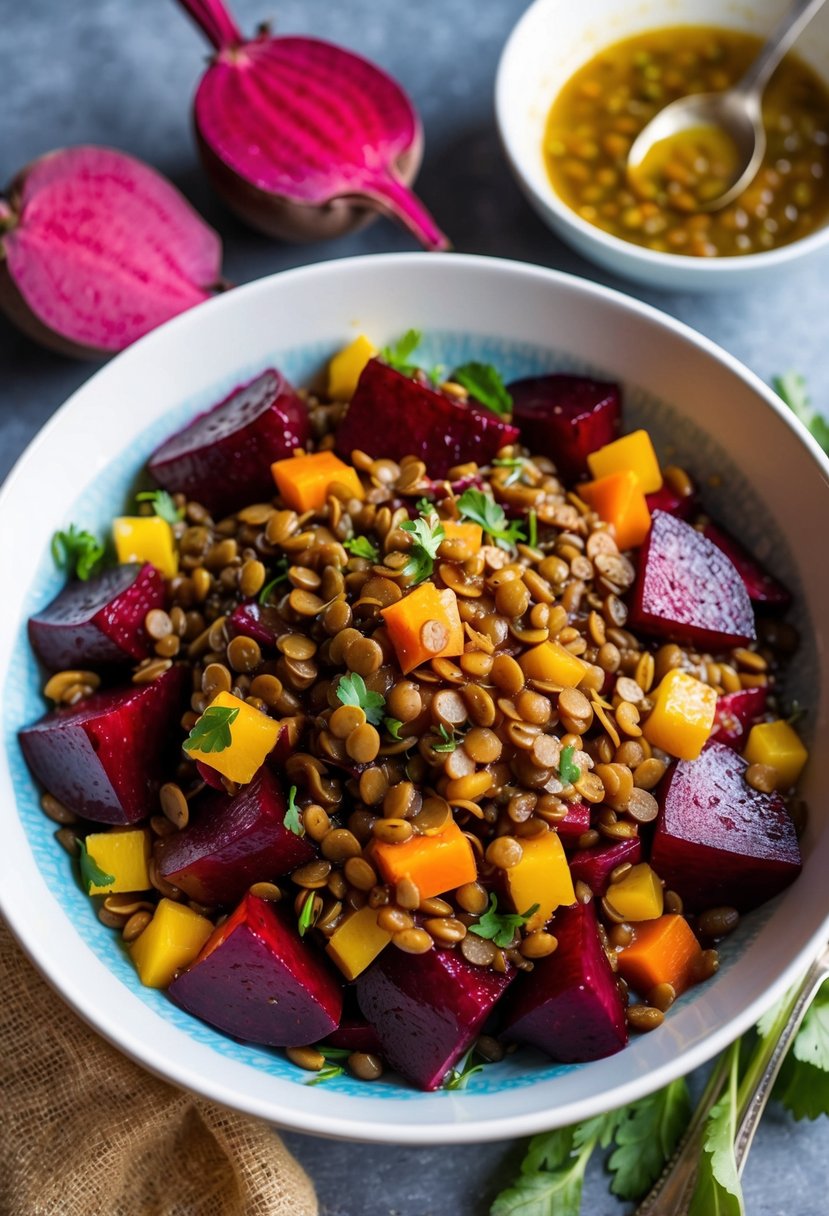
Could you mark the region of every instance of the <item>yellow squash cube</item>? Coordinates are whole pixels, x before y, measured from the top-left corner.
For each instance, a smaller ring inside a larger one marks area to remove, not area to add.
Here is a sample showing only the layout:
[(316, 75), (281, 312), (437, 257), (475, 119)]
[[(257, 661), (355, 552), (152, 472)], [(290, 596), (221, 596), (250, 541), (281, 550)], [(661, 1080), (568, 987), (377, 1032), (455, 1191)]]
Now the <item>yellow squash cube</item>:
[(557, 642), (544, 641), (529, 650), (518, 660), (526, 678), (556, 684), (562, 687), (577, 687), (587, 670), (588, 665)]
[(175, 546), (173, 531), (169, 523), (159, 516), (138, 516), (134, 517), (117, 517), (113, 522), (113, 538), (119, 563), (147, 562), (155, 566), (165, 578), (172, 579), (178, 572), (178, 556)]
[(366, 336), (361, 334), (332, 358), (328, 366), (328, 397), (336, 401), (346, 401), (352, 399), (360, 377), (368, 361), (377, 355), (377, 349)]
[(715, 690), (690, 675), (676, 669), (669, 672), (662, 680), (653, 695), (654, 706), (643, 726), (643, 732), (649, 743), (683, 760), (695, 760), (699, 755), (710, 734), (714, 720), (717, 698)]
[(663, 912), (664, 894), (662, 884), (648, 863), (636, 864), (617, 882), (608, 887), (606, 898), (612, 909), (627, 921), (636, 922), (659, 919)]
[(214, 929), (212, 922), (186, 906), (162, 897), (148, 926), (130, 946), (130, 952), (142, 983), (147, 987), (164, 988), (170, 984), (178, 971), (191, 963), (198, 955)]
[(347, 979), (353, 980), (368, 967), (391, 940), (390, 935), (377, 925), (377, 910), (367, 905), (353, 913), (338, 927), (327, 943), (326, 951)]
[(744, 750), (744, 758), (751, 763), (757, 763), (769, 766), (778, 772), (777, 790), (785, 791), (796, 783), (808, 758), (808, 751), (797, 734), (784, 719), (758, 724), (752, 727)]
[(140, 828), (92, 834), (86, 837), (85, 844), (88, 855), (104, 874), (111, 875), (114, 881), (107, 885), (90, 884), (89, 891), (92, 896), (108, 893), (137, 892), (149, 890), (151, 885), (148, 868), (151, 850), (150, 834), (147, 829)]
[(559, 906), (569, 906), (575, 902), (575, 893), (569, 868), (561, 841), (556, 832), (550, 831), (539, 835), (522, 839), (523, 856), (519, 863), (505, 871), (507, 891), (517, 913), (523, 913), (537, 903), (539, 908), (526, 923), (527, 930), (532, 931), (542, 928)]
[(229, 726), (231, 743), (221, 751), (201, 751), (198, 747), (186, 748), (188, 758), (205, 763), (231, 781), (244, 785), (250, 782), (276, 744), (281, 728), (281, 724), (228, 692), (220, 692), (206, 712), (211, 708), (238, 709), (238, 715)]
[(640, 430), (625, 435), (588, 455), (587, 459), (590, 470), (594, 478), (598, 479), (621, 472), (630, 471), (636, 475), (644, 494), (649, 494), (660, 489), (663, 482), (661, 471), (650, 437), (646, 431)]

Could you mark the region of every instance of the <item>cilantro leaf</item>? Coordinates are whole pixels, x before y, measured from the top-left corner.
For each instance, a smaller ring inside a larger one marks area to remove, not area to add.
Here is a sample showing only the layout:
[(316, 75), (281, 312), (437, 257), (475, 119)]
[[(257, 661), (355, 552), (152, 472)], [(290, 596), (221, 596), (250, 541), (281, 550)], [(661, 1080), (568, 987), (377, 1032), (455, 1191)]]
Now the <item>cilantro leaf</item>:
[(104, 546), (88, 531), (77, 528), (71, 523), (66, 531), (58, 531), (53, 535), (50, 547), (52, 556), (56, 566), (83, 581), (87, 581), (96, 570), (104, 555)]
[(805, 379), (802, 375), (794, 371), (788, 371), (784, 375), (773, 378), (773, 388), (823, 449), (829, 453), (829, 422), (812, 406)]
[(368, 690), (363, 677), (356, 673), (341, 676), (335, 693), (343, 705), (353, 705), (362, 708), (365, 712), (367, 721), (376, 726), (380, 725), (383, 719), (383, 712), (385, 705), (385, 700), (381, 694)]
[(796, 1120), (806, 1119), (813, 1120), (829, 1114), (829, 1073), (809, 1064), (796, 1060), (790, 1051), (783, 1065), (773, 1093), (791, 1113)]
[(606, 1147), (612, 1137), (616, 1116), (612, 1113), (569, 1128), (537, 1136), (532, 1139), (519, 1176), (512, 1186), (498, 1195), (490, 1210), (490, 1216), (579, 1216), (585, 1172), (591, 1155), (598, 1144)]
[(472, 1076), (484, 1070), (484, 1062), (473, 1063), (476, 1052), (475, 1044), (455, 1068), (451, 1069), (441, 1088), (452, 1091), (465, 1089)]
[(829, 1074), (829, 983), (824, 983), (806, 1013), (801, 1028), (796, 1037), (792, 1050), (795, 1059)]
[(89, 853), (85, 842), (80, 836), (77, 840), (79, 852), (79, 864), (81, 880), (87, 894), (91, 893), (92, 886), (109, 888), (115, 881), (115, 876), (107, 873), (101, 869)]
[(457, 741), (454, 736), (454, 732), (448, 732), (445, 726), (441, 723), (438, 727), (442, 742), (433, 745), (432, 750), (437, 753), (451, 753), (457, 748)]
[(183, 745), (186, 751), (198, 750), (204, 753), (217, 753), (225, 750), (232, 745), (232, 736), (230, 727), (239, 715), (239, 707), (210, 706), (203, 713), (194, 725)]
[(287, 558), (282, 557), (276, 565), (276, 573), (274, 577), (264, 585), (258, 596), (258, 602), (261, 606), (265, 606), (268, 602), (274, 589), (288, 578), (288, 563)]
[(309, 891), (299, 913), (298, 920), (298, 930), (300, 937), (304, 937), (309, 928), (311, 927), (315, 919), (314, 912), (314, 908), (316, 897), (315, 891)]
[(506, 388), (499, 372), (493, 365), (474, 361), (462, 365), (453, 372), (450, 379), (465, 388), (473, 398), (499, 416), (511, 415), (513, 400)]
[(561, 749), (559, 761), (559, 775), (562, 782), (566, 785), (575, 784), (581, 777), (581, 769), (575, 764), (573, 759), (575, 752), (575, 746), (568, 746)]
[(164, 489), (139, 492), (136, 496), (136, 502), (148, 502), (152, 504), (154, 513), (172, 526), (183, 519), (185, 513), (183, 509), (177, 508), (171, 495)]
[(537, 903), (533, 905), (523, 914), (505, 912), (499, 913), (497, 909), (497, 894), (491, 893), (489, 907), (481, 916), (477, 924), (469, 926), (469, 931), (483, 938), (491, 940), (499, 947), (507, 947), (512, 943), (515, 933), (540, 907)]
[(402, 573), (412, 578), (415, 585), (423, 581), (432, 574), (438, 549), (445, 536), (445, 530), (433, 509), (428, 516), (405, 522), (400, 525), (401, 530), (415, 537), (409, 552), (409, 557)]
[(283, 821), (284, 826), (294, 834), (301, 837), (305, 835), (305, 829), (301, 819), (301, 813), (296, 801), (297, 787), (293, 784), (290, 788), (288, 798), (288, 806)]
[(507, 521), (503, 508), (489, 495), (483, 491), (469, 487), (456, 502), (462, 517), (479, 524), (497, 546), (508, 551), (513, 549), (518, 541), (524, 539), (520, 521), (515, 520)]
[(380, 353), (381, 359), (388, 365), (402, 374), (408, 376), (412, 376), (419, 370), (417, 365), (411, 362), (411, 356), (420, 344), (422, 337), (422, 332), (410, 328), (397, 342), (383, 347)]
[(684, 1078), (679, 1078), (663, 1089), (623, 1108), (615, 1134), (615, 1149), (608, 1162), (608, 1167), (613, 1175), (610, 1191), (626, 1200), (638, 1200), (650, 1189), (660, 1176), (666, 1162), (671, 1156), (689, 1120), (691, 1109), (688, 1089)]
[(372, 562), (377, 562), (379, 558), (379, 550), (366, 536), (358, 536), (344, 542), (344, 546), (348, 552), (355, 556), (365, 559)]
[(434, 510), (435, 506), (434, 502), (424, 496), (417, 500), (415, 507), (419, 514), (424, 516), (429, 514), (430, 511)]
[(736, 1162), (734, 1144), (737, 1127), (737, 1088), (740, 1040), (728, 1050), (731, 1057), (728, 1088), (709, 1114), (699, 1165), (697, 1179), (689, 1210), (689, 1216), (744, 1216), (745, 1212), (738, 1168)]
[(384, 726), (391, 738), (397, 741), (402, 741), (399, 732), (403, 724), (401, 720), (395, 719), (391, 717), (385, 717), (383, 721)]

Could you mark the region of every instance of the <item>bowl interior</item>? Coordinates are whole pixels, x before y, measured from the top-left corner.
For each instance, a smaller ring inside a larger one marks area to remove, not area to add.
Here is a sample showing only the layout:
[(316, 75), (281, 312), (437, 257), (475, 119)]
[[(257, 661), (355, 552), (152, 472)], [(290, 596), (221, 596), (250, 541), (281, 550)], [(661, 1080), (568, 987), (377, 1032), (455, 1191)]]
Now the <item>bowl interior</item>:
[[(15, 731), (43, 711), (37, 666), (25, 640), (25, 617), (57, 592), (62, 581), (48, 557), (48, 535), (69, 520), (105, 533), (112, 517), (124, 508), (142, 463), (160, 440), (242, 380), (274, 362), (297, 384), (307, 383), (333, 351), (359, 327), (384, 342), (414, 324), (424, 327), (423, 358), (450, 367), (473, 357), (494, 363), (510, 378), (563, 369), (623, 380), (627, 424), (648, 427), (662, 455), (698, 474), (708, 509), (754, 548), (798, 593), (797, 623), (805, 640), (786, 691), (826, 720), (826, 686), (810, 620), (829, 587), (811, 557), (819, 528), (802, 526), (807, 504), (825, 511), (826, 485), (791, 428), (727, 360), (721, 361), (680, 327), (611, 293), (546, 272), (476, 259), (427, 259), (415, 255), (357, 260), (279, 276), (235, 293), (157, 332), (94, 377), (32, 446), (0, 499), (0, 554), (10, 596), (2, 610), (3, 724), (6, 746), (0, 772), (5, 849), (0, 868), (3, 907), (18, 935), (55, 985), (99, 1029), (154, 1070), (224, 1101), (303, 1130), (380, 1139), (475, 1139), (564, 1122), (691, 1067), (751, 1021), (793, 970), (822, 925), (820, 866), (826, 864), (829, 842), (816, 798), (805, 846), (809, 860), (802, 879), (778, 901), (747, 918), (724, 950), (721, 975), (677, 1003), (659, 1034), (638, 1039), (621, 1055), (581, 1067), (558, 1067), (527, 1051), (478, 1073), (463, 1093), (422, 1095), (395, 1078), (370, 1087), (345, 1077), (313, 1089), (278, 1052), (237, 1043), (181, 1012), (163, 994), (141, 987), (116, 934), (101, 925), (58, 845), (19, 752)], [(816, 756), (808, 785), (815, 790), (821, 764)], [(222, 345), (222, 333), (235, 335), (232, 348)]]

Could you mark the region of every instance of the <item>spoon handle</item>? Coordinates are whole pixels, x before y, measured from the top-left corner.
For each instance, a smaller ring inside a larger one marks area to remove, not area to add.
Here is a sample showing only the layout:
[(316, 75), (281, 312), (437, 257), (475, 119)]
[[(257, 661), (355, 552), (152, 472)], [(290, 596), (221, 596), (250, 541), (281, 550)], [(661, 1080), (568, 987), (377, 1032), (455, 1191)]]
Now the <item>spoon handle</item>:
[(763, 46), (755, 60), (734, 88), (745, 97), (754, 99), (758, 104), (761, 95), (771, 75), (781, 60), (798, 38), (801, 32), (823, 5), (826, 0), (795, 0), (793, 2)]

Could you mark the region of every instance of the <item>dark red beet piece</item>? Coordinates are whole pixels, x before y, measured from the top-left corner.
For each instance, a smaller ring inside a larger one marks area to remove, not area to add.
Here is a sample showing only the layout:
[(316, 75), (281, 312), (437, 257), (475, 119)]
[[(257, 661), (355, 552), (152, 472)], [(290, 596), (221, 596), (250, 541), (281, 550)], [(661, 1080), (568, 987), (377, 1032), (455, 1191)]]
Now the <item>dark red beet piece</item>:
[(493, 1007), (515, 977), (512, 970), (502, 974), (472, 965), (456, 950), (435, 949), (414, 957), (392, 947), (388, 949), (357, 979), (356, 986), (360, 1010), (377, 1034), (383, 1054), (391, 1066), (423, 1090), (434, 1090), (471, 1045)]
[(739, 542), (723, 529), (710, 522), (703, 527), (703, 534), (716, 546), (729, 557), (742, 579), (749, 597), (753, 603), (763, 604), (771, 608), (783, 609), (791, 603), (791, 594), (786, 587), (766, 570), (755, 557), (744, 548)]
[(71, 707), (59, 708), (19, 733), (21, 747), (32, 772), (51, 794), (81, 817), (102, 823), (131, 824), (157, 811), (159, 786), (168, 774), (180, 744), (179, 720), (187, 693), (186, 668), (175, 665), (151, 683), (93, 694)]
[(443, 478), (453, 466), (472, 461), (485, 466), (501, 447), (516, 441), (519, 429), (505, 422), (493, 413), (453, 401), (442, 393), (411, 379), (375, 358), (366, 365), (344, 419), (336, 430), (336, 450), (347, 461), (356, 448), (375, 458), (385, 457), (398, 461), (407, 455), (414, 455), (424, 462), (431, 477)]
[(694, 911), (727, 904), (745, 912), (778, 894), (796, 878), (802, 866), (794, 825), (779, 794), (755, 791), (743, 778), (748, 764), (728, 746), (717, 742), (708, 744), (698, 759), (692, 762), (680, 761), (667, 773), (659, 789), (660, 810), (649, 861), (667, 887), (677, 892), (688, 909)]
[(75, 580), (69, 583), (51, 603), (30, 618), (27, 630), (32, 647), (46, 666), (54, 670), (63, 670), (95, 664), (125, 662), (146, 658), (150, 652), (150, 640), (144, 628), (144, 618), (150, 609), (163, 607), (165, 599), (164, 579), (152, 565), (132, 563), (117, 566), (85, 581)]
[(284, 826), (287, 803), (279, 780), (264, 766), (233, 798), (220, 794), (210, 795), (194, 820), (185, 829), (165, 839), (159, 847), (157, 862), (160, 874), (196, 901), (207, 904), (229, 904), (239, 899), (250, 886), (264, 875), (275, 877), (285, 874), (313, 858), (317, 851), (308, 837), (296, 835)]
[(522, 442), (534, 453), (547, 456), (553, 460), (560, 474), (568, 481), (578, 479), (588, 472), (586, 456), (618, 437), (621, 413), (621, 399), (618, 384), (573, 375), (551, 374), (515, 381), (507, 387), (513, 398), (513, 419), (520, 429)]
[(569, 803), (565, 818), (556, 822), (555, 827), (565, 847), (574, 845), (578, 838), (590, 829), (591, 816), (590, 805), (580, 802)]
[(253, 639), (261, 646), (271, 649), (276, 647), (277, 637), (286, 632), (285, 623), (271, 606), (264, 606), (252, 601), (237, 606), (230, 615), (228, 625), (233, 636), (242, 635)]
[(382, 1047), (374, 1029), (361, 1017), (342, 1019), (339, 1028), (325, 1038), (325, 1044), (329, 1046), (355, 1052), (382, 1054)]
[(701, 648), (715, 650), (744, 644), (755, 639), (755, 625), (752, 607), (739, 573), (725, 554), (687, 523), (662, 511), (653, 514), (651, 529), (640, 551), (638, 576), (629, 621), (633, 628)]
[(601, 944), (593, 905), (578, 903), (557, 913), (551, 929), (560, 943), (554, 954), (536, 962), (533, 972), (516, 984), (508, 999), (502, 1040), (534, 1045), (556, 1060), (567, 1063), (582, 1062), (610, 1056), (624, 1047), (628, 1039), (624, 1003), (617, 983)]
[(642, 849), (640, 837), (636, 837), (607, 844), (603, 843), (577, 852), (570, 858), (569, 865), (573, 881), (584, 881), (597, 897), (606, 894), (610, 873), (619, 865), (624, 863), (637, 864), (642, 859)]
[(208, 412), (198, 416), (182, 430), (169, 438), (154, 452), (148, 463), (148, 470), (158, 483), (170, 492), (181, 492), (203, 505), (217, 518), (257, 499), (269, 500), (276, 492), (270, 468), (272, 462), (291, 455), (295, 447), (304, 447), (310, 434), (307, 408), (280, 372), (269, 369), (250, 382), (236, 389), (223, 401)]
[(226, 788), (220, 774), (202, 761), (196, 761), (196, 768), (201, 778), (208, 787), (222, 792), (226, 792)]
[(716, 704), (714, 724), (710, 740), (726, 744), (738, 752), (741, 748), (751, 726), (762, 719), (765, 712), (767, 693), (767, 687), (756, 687), (742, 690), (719, 697)]
[(660, 510), (684, 520), (688, 519), (695, 509), (697, 501), (695, 494), (685, 495), (678, 495), (666, 482), (659, 490), (646, 495), (646, 502), (651, 515), (655, 510)]
[(300, 938), (294, 921), (286, 909), (248, 894), (228, 919), (211, 936), (197, 959), (173, 981), (168, 990), (170, 997), (185, 1010), (222, 1031), (244, 1041), (281, 1047), (305, 1045), (322, 1039), (336, 1029), (342, 1012), (342, 984), (323, 955)]

